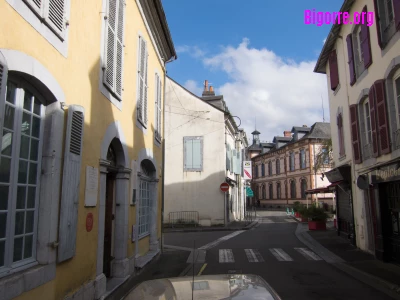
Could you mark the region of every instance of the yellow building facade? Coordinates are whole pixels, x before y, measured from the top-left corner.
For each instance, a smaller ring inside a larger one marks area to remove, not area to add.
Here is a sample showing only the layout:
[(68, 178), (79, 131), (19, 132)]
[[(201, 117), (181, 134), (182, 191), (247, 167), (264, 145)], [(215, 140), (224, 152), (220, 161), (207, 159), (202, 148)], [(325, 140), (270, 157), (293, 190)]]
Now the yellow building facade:
[(0, 293), (6, 299), (99, 299), (128, 277), (133, 276), (160, 252), (163, 179), (163, 116), (165, 69), (168, 62), (177, 58), (160, 0), (90, 0), (86, 1), (70, 0), (0, 0), (0, 154)]

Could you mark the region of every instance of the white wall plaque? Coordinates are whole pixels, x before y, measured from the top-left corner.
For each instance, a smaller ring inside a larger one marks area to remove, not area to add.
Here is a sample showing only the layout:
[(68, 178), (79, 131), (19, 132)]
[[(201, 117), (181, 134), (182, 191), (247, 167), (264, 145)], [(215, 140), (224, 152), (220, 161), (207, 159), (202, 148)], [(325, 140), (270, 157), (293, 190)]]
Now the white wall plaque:
[(85, 198), (85, 206), (90, 207), (96, 206), (97, 204), (98, 190), (98, 169), (87, 165), (86, 170), (86, 177)]

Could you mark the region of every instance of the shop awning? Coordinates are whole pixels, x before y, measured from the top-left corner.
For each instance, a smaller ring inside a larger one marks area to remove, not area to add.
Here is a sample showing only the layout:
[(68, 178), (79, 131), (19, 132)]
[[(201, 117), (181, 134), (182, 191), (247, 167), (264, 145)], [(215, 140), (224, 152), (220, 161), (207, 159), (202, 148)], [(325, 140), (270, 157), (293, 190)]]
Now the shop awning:
[(249, 197), (254, 197), (254, 194), (251, 188), (250, 187), (246, 187), (246, 196)]
[(328, 187), (321, 187), (319, 188), (307, 190), (306, 189), (305, 194), (312, 194), (327, 193), (331, 193), (331, 192)]
[(328, 186), (327, 187), (330, 191), (334, 191), (336, 186), (342, 183), (344, 181), (340, 180), (342, 181), (338, 181), (334, 182)]

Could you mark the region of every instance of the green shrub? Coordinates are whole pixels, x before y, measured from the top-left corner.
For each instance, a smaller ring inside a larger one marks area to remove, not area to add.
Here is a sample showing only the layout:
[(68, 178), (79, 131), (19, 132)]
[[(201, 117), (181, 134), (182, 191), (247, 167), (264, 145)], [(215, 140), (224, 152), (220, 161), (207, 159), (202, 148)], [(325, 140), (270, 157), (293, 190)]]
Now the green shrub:
[(305, 218), (311, 219), (311, 221), (321, 221), (325, 222), (327, 220), (328, 216), (324, 210), (323, 208), (317, 207), (315, 205), (311, 205), (307, 210), (307, 208), (302, 212), (302, 216)]

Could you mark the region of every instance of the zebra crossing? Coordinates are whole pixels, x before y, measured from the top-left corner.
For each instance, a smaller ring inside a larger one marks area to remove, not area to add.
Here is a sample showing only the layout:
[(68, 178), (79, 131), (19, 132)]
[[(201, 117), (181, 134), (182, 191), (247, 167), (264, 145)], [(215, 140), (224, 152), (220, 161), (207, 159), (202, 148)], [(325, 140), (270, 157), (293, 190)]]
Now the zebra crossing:
[(276, 218), (272, 219), (267, 217), (262, 217), (258, 216), (257, 220), (258, 222), (263, 224), (274, 223), (296, 223), (297, 221), (295, 219), (291, 218)]
[[(263, 258), (262, 254), (261, 254), (258, 249), (240, 249), (240, 251), (244, 250), (246, 256), (249, 263), (259, 263), (264, 262), (272, 257), (267, 253)], [(277, 260), (281, 262), (290, 262), (294, 260), (290, 255), (281, 248), (269, 248), (269, 253)], [(322, 261), (322, 258), (315, 253), (311, 250), (307, 248), (296, 247), (292, 249), (304, 258), (309, 261)], [(219, 249), (219, 263), (234, 263), (235, 259), (234, 254), (232, 249)]]

